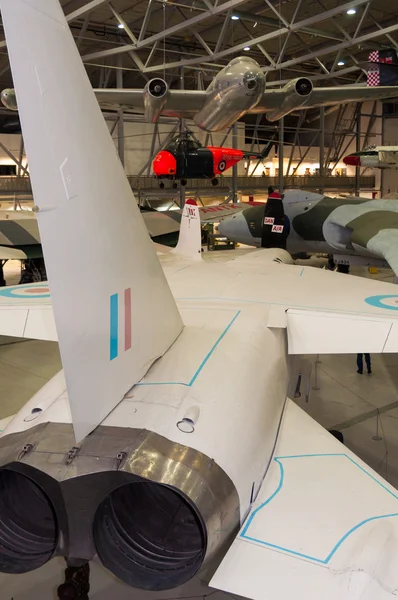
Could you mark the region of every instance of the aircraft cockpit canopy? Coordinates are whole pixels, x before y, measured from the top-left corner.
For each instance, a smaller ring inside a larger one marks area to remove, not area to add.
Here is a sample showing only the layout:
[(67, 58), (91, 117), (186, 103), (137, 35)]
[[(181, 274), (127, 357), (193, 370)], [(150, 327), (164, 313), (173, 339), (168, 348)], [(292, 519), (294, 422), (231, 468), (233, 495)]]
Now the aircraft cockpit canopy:
[(172, 139), (170, 143), (168, 144), (166, 149), (170, 152), (177, 153), (182, 151), (186, 152), (190, 152), (195, 151), (203, 147), (197, 140), (190, 137), (180, 135)]

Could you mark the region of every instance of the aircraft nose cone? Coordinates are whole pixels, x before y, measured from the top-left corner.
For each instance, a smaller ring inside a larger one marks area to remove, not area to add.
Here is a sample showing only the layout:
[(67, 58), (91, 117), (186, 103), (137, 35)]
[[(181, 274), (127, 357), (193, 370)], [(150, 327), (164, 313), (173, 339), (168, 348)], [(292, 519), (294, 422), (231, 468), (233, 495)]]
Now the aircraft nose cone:
[(172, 176), (176, 176), (176, 159), (171, 153), (166, 150), (163, 150), (158, 153), (153, 162), (153, 170), (156, 176), (161, 177)]
[(343, 159), (344, 164), (348, 165), (349, 166), (353, 166), (357, 167), (361, 166), (361, 161), (360, 156), (352, 154), (345, 157)]

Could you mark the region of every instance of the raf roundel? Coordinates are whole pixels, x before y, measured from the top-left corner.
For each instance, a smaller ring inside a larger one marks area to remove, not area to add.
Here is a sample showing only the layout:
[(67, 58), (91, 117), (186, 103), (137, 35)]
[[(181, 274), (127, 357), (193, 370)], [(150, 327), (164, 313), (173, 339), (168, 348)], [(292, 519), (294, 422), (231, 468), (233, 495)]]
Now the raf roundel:
[(222, 172), (226, 169), (226, 162), (227, 161), (224, 160), (220, 161), (220, 162), (218, 166), (219, 171)]
[(3, 297), (30, 300), (34, 298), (50, 298), (50, 292), (49, 288), (47, 284), (29, 284), (27, 285), (22, 285), (0, 288), (0, 297)]
[(377, 308), (392, 310), (398, 310), (398, 295), (380, 295), (376, 296), (371, 296), (365, 299), (366, 303)]

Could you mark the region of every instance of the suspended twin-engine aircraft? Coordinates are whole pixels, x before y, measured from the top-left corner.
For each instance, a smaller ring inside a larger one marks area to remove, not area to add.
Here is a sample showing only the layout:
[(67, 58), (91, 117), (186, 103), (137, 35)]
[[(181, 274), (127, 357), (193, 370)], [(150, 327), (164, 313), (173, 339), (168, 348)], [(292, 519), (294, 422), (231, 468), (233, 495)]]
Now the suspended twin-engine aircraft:
[(362, 151), (353, 153), (343, 158), (343, 161), (346, 165), (358, 167), (376, 168), (385, 169), (391, 169), (395, 170), (398, 169), (398, 146), (378, 146), (374, 145), (369, 147)]
[[(222, 561), (209, 585), (253, 600), (299, 598), (310, 600), (362, 599), (385, 600), (398, 590), (398, 491), (289, 400), (301, 371), (293, 357), (306, 353), (398, 352), (397, 292), (394, 285), (293, 265), (285, 249), (263, 249), (221, 265), (201, 258), (198, 209), (192, 202), (185, 206), (179, 246), (159, 262), (101, 113), (58, 0), (0, 0), (2, 16), (19, 105), (49, 283), (0, 289), (0, 333), (58, 341), (64, 368), (14, 416), (0, 423), (0, 571), (16, 574), (36, 569), (57, 555), (84, 562), (96, 556), (107, 569), (132, 586), (148, 590), (172, 589)], [(269, 223), (272, 234), (283, 235), (283, 223)]]
[[(294, 111), (352, 102), (398, 97), (398, 71), (395, 65), (397, 56), (395, 50), (384, 50), (371, 53), (368, 80), (368, 86), (340, 86), (315, 88), (309, 78), (303, 77), (292, 80), (281, 89), (267, 88), (264, 72), (255, 60), (247, 56), (236, 57), (217, 74), (206, 90), (172, 90), (162, 78), (151, 79), (143, 89), (94, 89), (96, 96), (101, 105), (115, 104), (143, 113), (148, 121), (156, 122), (160, 115), (193, 119), (197, 126), (208, 131), (219, 131), (229, 127), (246, 114), (257, 114), (266, 113), (269, 121), (276, 121)], [(17, 97), (14, 89), (4, 89), (1, 94), (1, 101), (9, 110), (17, 110)], [(387, 52), (388, 58), (383, 57)]]
[[(157, 178), (161, 180), (165, 179), (180, 180), (182, 186), (187, 185), (187, 179), (194, 178), (210, 179), (214, 186), (218, 185), (217, 176), (222, 174), (227, 170), (245, 158), (249, 160), (255, 158), (263, 159), (267, 156), (271, 148), (271, 143), (267, 144), (263, 152), (259, 153), (230, 148), (213, 146), (205, 147), (188, 132), (175, 138), (162, 150), (156, 156), (153, 162), (153, 171)], [(164, 187), (162, 180), (159, 187)]]
[[(319, 252), (331, 254), (336, 264), (351, 265), (368, 265), (382, 267), (391, 267), (398, 277), (398, 201), (393, 199), (377, 200), (362, 198), (333, 198), (315, 193), (296, 190), (286, 190), (283, 201), (286, 223), (288, 229), (287, 250), (293, 254), (301, 252)], [(219, 225), (219, 232), (236, 242), (262, 247), (264, 244), (264, 234), (267, 228), (264, 222), (264, 206), (246, 207), (241, 211), (225, 218)]]

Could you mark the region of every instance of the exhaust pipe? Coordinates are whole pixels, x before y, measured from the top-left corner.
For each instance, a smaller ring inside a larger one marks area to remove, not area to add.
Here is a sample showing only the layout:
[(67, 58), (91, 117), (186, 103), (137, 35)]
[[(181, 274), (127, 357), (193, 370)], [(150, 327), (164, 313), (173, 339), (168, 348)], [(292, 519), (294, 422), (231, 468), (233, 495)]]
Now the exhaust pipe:
[(148, 430), (100, 426), (76, 448), (72, 425), (52, 422), (37, 425), (28, 430), (9, 434), (0, 438), (0, 573), (25, 573), (41, 566), (54, 556), (63, 556), (68, 559), (91, 561), (96, 554), (108, 570), (131, 586), (147, 590), (167, 590), (188, 582), (199, 570), (219, 559), (236, 535), (240, 520), (239, 497), (232, 480), (215, 461), (195, 449), (179, 444)]
[(0, 470), (0, 571), (5, 573), (16, 574), (26, 573), (42, 566), (53, 557), (57, 546), (58, 530), (54, 508), (51, 502), (40, 487), (26, 476), (12, 470)]
[(206, 535), (204, 526), (193, 505), (179, 493), (166, 486), (150, 482), (138, 482), (125, 485), (111, 492), (100, 505), (95, 516), (93, 535), (99, 558), (105, 567), (122, 580), (133, 587), (155, 591), (165, 590), (176, 587), (190, 580), (201, 567), (206, 553)]

